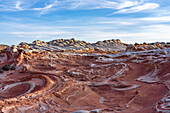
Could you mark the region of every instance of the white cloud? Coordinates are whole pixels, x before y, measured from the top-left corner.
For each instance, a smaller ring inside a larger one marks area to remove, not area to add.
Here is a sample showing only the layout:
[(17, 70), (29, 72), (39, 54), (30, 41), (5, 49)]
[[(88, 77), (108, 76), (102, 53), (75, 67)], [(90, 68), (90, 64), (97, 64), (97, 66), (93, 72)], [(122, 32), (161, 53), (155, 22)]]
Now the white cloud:
[(144, 0), (69, 0), (71, 1), (67, 0), (62, 1), (64, 2), (59, 2), (59, 4), (61, 3), (67, 7), (63, 7), (65, 8), (72, 9), (86, 9), (84, 10), (89, 9), (122, 9), (124, 8), (133, 6), (138, 5), (144, 2), (142, 1)]
[(74, 0), (68, 1), (66, 0), (62, 2), (61, 1), (62, 5), (67, 6), (63, 8), (70, 9), (86, 9), (84, 10), (88, 9), (86, 10), (91, 9), (103, 9), (105, 8), (110, 9), (114, 9), (116, 6), (117, 4), (118, 3), (110, 0)]
[[(170, 22), (170, 16), (154, 17), (145, 17), (149, 15), (140, 15), (144, 18), (136, 18), (124, 16), (122, 17), (114, 17), (110, 18), (106, 17), (95, 18), (91, 17), (78, 17), (65, 18), (53, 20), (49, 22), (46, 20), (34, 19), (31, 17), (24, 17), (26, 18), (19, 17), (16, 21), (13, 17), (12, 19), (7, 18), (5, 19), (14, 23), (6, 22), (5, 24), (4, 22), (0, 23), (0, 29), (1, 35), (7, 35), (13, 38), (19, 37), (20, 38), (24, 37), (24, 39), (29, 39), (30, 37), (33, 39), (37, 38), (41, 38), (50, 40), (54, 38), (66, 38), (73, 37), (84, 40), (89, 41), (94, 41), (115, 38), (119, 38), (126, 42), (140, 42), (144, 41), (148, 42), (149, 41), (154, 42), (152, 41), (159, 40), (170, 41), (170, 31), (169, 33), (170, 25), (168, 24), (166, 25), (162, 22)], [(50, 10), (69, 9), (77, 10), (81, 9), (85, 10), (90, 9), (106, 9), (104, 8), (115, 10), (120, 10), (116, 13), (130, 13), (137, 12), (145, 10), (150, 10), (159, 7), (159, 4), (153, 3), (146, 3), (140, 0), (66, 0), (55, 2), (58, 0), (49, 0), (49, 3), (43, 2), (40, 6), (34, 5), (38, 2), (32, 4), (26, 0), (10, 3), (7, 8), (7, 3), (2, 5), (0, 0), (0, 10), (2, 10), (2, 6), (11, 10), (17, 11), (22, 10), (29, 10), (36, 11), (41, 13), (45, 13)], [(33, 0), (36, 1), (41, 1), (39, 0)], [(5, 0), (8, 1), (10, 0)]]
[(48, 11), (54, 7), (54, 4), (49, 4), (51, 5), (48, 5), (42, 8), (33, 8), (29, 10), (41, 11), (40, 14), (44, 14), (48, 12)]
[(122, 9), (128, 7), (134, 6), (142, 3), (143, 2), (133, 1), (123, 1), (123, 2), (117, 5), (117, 9)]
[(45, 10), (47, 10), (53, 7), (53, 5), (51, 4), (49, 5), (48, 5), (42, 8), (33, 8), (32, 10), (40, 11)]
[[(121, 9), (138, 5), (144, 2), (142, 1), (144, 0), (61, 0), (63, 1), (56, 0), (52, 0), (43, 2), (39, 0), (24, 0), (15, 2), (11, 2), (11, 0), (0, 1), (0, 9), (1, 10), (3, 11), (8, 10), (9, 12), (9, 8), (12, 11), (24, 10), (28, 10), (41, 11), (48, 11), (50, 9), (58, 10), (59, 9), (72, 9), (77, 10), (81, 9), (85, 10), (102, 9), (113, 9), (111, 10), (117, 9)], [(35, 4), (37, 4), (40, 3), (44, 5), (44, 7), (36, 7)], [(22, 4), (22, 9), (21, 7)]]
[(159, 4), (155, 3), (145, 3), (145, 4), (137, 6), (127, 9), (123, 9), (116, 12), (113, 14), (120, 13), (132, 13), (139, 12), (145, 10), (151, 10), (159, 7)]
[(119, 20), (120, 21), (100, 21), (97, 23), (102, 24), (108, 24), (121, 25), (135, 25), (135, 22), (131, 22)]
[[(170, 41), (170, 35), (169, 28), (170, 30), (170, 25), (158, 24), (153, 23), (147, 24), (141, 23), (143, 24), (138, 24), (137, 22), (144, 22), (143, 20), (139, 20), (127, 19), (126, 17), (126, 21), (125, 23), (124, 23), (124, 19), (108, 18), (104, 18), (102, 19), (106, 21), (105, 22), (95, 18), (95, 21), (99, 23), (107, 23), (107, 22), (111, 23), (112, 21), (109, 20), (116, 20), (117, 24), (118, 22), (123, 24), (130, 24), (126, 22), (133, 22), (134, 20), (137, 24), (134, 25), (136, 26), (131, 27), (127, 25), (118, 26), (113, 23), (113, 24), (108, 26), (108, 24), (89, 25), (88, 22), (86, 26), (74, 26), (74, 22), (72, 26), (62, 26), (52, 25), (48, 25), (45, 23), (37, 23), (33, 22), (29, 24), (11, 23), (6, 23), (0, 24), (3, 29), (8, 29), (8, 31), (3, 31), (2, 35), (6, 34), (7, 35), (11, 37), (19, 38), (23, 38), (32, 40), (37, 39), (48, 41), (52, 40), (56, 38), (66, 38), (75, 37), (76, 39), (90, 41), (90, 42), (94, 42), (99, 40), (112, 39), (117, 38), (122, 40), (122, 42), (129, 43), (133, 43), (138, 42), (140, 43), (145, 42), (166, 41)], [(85, 23), (86, 25), (86, 21), (84, 21)], [(9, 28), (10, 25), (10, 30)]]
[(38, 28), (45, 29), (76, 29), (81, 27), (79, 26), (58, 26), (54, 27), (50, 26), (52, 27), (47, 26), (43, 26)]
[(115, 18), (116, 17), (112, 18), (103, 18), (97, 21), (96, 22), (96, 23), (104, 25), (115, 26), (129, 26), (129, 29), (132, 24), (135, 28), (136, 27), (147, 25), (153, 25), (157, 24), (155, 25), (162, 24), (169, 24), (170, 26), (170, 16), (157, 16), (153, 17), (149, 16), (149, 17), (133, 18), (128, 17), (124, 18), (119, 17)]
[(170, 16), (163, 16), (159, 17), (152, 17), (140, 18), (139, 20), (147, 21), (156, 22), (170, 22)]
[(17, 2), (16, 3), (15, 8), (18, 10), (24, 10), (20, 7), (21, 3), (20, 1), (19, 1)]

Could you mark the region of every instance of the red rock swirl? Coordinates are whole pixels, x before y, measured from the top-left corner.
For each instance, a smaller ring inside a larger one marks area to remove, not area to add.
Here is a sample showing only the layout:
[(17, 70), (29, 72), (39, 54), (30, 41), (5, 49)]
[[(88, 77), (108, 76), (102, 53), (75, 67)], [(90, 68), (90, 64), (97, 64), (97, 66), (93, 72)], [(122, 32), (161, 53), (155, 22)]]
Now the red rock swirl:
[(170, 112), (169, 103), (170, 105), (170, 94), (169, 90), (170, 86), (170, 48), (139, 51), (133, 51), (114, 54), (91, 53), (67, 52), (46, 52), (48, 51), (40, 52), (29, 49), (25, 49), (21, 47), (9, 47), (0, 53), (0, 66), (1, 68), (7, 65), (15, 67), (15, 69), (3, 70), (0, 74), (0, 111), (6, 113), (17, 113), (21, 112), (26, 113), (45, 113), (49, 112), (54, 113), (117, 113), (134, 113), (138, 112), (142, 113), (157, 112)]

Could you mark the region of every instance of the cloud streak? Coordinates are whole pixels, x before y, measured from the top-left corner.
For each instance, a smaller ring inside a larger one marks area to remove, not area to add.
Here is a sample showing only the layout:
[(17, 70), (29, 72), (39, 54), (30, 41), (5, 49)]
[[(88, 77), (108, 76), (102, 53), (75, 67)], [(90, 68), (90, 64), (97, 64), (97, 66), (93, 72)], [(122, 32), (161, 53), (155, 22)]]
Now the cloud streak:
[(122, 13), (120, 14), (125, 13), (134, 13), (146, 10), (151, 10), (159, 7), (159, 4), (155, 3), (145, 3), (145, 4), (137, 6), (127, 9), (123, 9), (118, 11), (113, 14), (115, 14)]
[[(0, 11), (6, 11), (4, 10), (11, 11), (25, 11), (29, 10), (36, 11), (40, 11), (42, 14), (52, 9), (55, 10), (71, 9), (72, 10), (88, 10), (101, 9), (105, 9), (118, 10), (118, 11), (114, 13), (130, 13), (139, 12), (145, 10), (155, 9), (155, 8), (159, 7), (159, 4), (155, 3), (144, 3), (144, 1), (142, 0), (64, 0), (60, 1), (56, 0), (50, 0), (48, 3), (44, 2), (43, 7), (37, 6), (36, 5), (36, 4), (41, 3), (40, 0), (37, 0), (33, 2), (32, 0), (31, 1), (25, 0), (15, 2), (11, 2), (11, 0), (6, 0), (4, 1), (0, 1), (0, 7)], [(22, 8), (21, 6), (22, 4)]]
[[(63, 26), (55, 25), (49, 25), (46, 23), (37, 23), (33, 22), (30, 24), (10, 23), (6, 23), (0, 24), (3, 28), (3, 29), (7, 26), (11, 28), (12, 29), (5, 33), (16, 38), (26, 38), (34, 40), (34, 39), (47, 40), (52, 40), (56, 38), (66, 38), (75, 37), (76, 39), (89, 41), (90, 42), (94, 42), (98, 40), (102, 40), (116, 38), (120, 38), (123, 42), (130, 43), (141, 42), (141, 43), (145, 41), (149, 42), (158, 41), (169, 41), (166, 39), (170, 39), (170, 35), (169, 28), (170, 30), (170, 26), (168, 23), (167, 25), (161, 22), (157, 21), (153, 23), (149, 21), (156, 18), (161, 19), (160, 17), (150, 17), (146, 18), (135, 18), (137, 19), (131, 18), (126, 18), (126, 22), (123, 18), (106, 18), (100, 19), (102, 18), (96, 18), (90, 21), (96, 22), (96, 25), (90, 24), (91, 22), (81, 18), (83, 22), (86, 26), (77, 26), (75, 25), (76, 21), (74, 22), (66, 23), (68, 24)], [(115, 20), (116, 21), (111, 21), (111, 20)], [(149, 22), (146, 24), (144, 23)]]
[(53, 7), (53, 5), (49, 4), (51, 5), (48, 5), (42, 8), (33, 8), (32, 10), (40, 11), (45, 10), (47, 10)]
[(150, 17), (140, 18), (139, 20), (147, 21), (154, 22), (170, 22), (170, 16), (163, 16), (159, 17)]

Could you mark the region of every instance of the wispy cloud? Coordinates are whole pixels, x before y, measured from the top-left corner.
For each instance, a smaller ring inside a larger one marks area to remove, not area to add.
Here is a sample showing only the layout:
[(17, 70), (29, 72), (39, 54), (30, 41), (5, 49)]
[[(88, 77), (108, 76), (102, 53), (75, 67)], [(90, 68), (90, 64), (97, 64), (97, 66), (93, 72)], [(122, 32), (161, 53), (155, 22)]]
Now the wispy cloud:
[[(119, 38), (124, 42), (128, 42), (132, 43), (134, 42), (151, 41), (149, 42), (158, 41), (170, 41), (170, 31), (169, 33), (170, 25), (170, 15), (169, 11), (170, 7), (166, 4), (160, 0), (102, 0), (47, 0), (49, 1), (41, 0), (0, 0), (0, 33), (1, 37), (4, 37), (2, 41), (6, 38), (6, 43), (13, 43), (12, 41), (18, 42), (23, 41), (32, 41), (38, 39), (48, 41), (57, 38), (67, 38), (74, 37), (81, 40), (92, 41), (102, 40), (106, 39)], [(166, 8), (163, 8), (163, 5), (166, 5)], [(165, 11), (167, 13), (159, 13)], [(15, 41), (17, 37), (19, 40)], [(146, 12), (148, 14), (142, 14)], [(45, 13), (47, 15), (41, 15)], [(114, 14), (107, 16), (112, 13)]]
[(133, 22), (124, 21), (120, 20), (122, 21), (118, 20), (120, 21), (100, 21), (97, 23), (102, 24), (108, 24), (121, 25), (135, 25), (137, 23)]
[(138, 5), (144, 2), (142, 1), (144, 0), (69, 0), (71, 1), (67, 0), (62, 0), (64, 1), (58, 3), (60, 4), (58, 7), (62, 6), (66, 6), (67, 7), (62, 7), (60, 8), (73, 9), (82, 9), (86, 10), (93, 9), (122, 9), (124, 8), (133, 6)]
[(43, 14), (47, 12), (53, 7), (55, 6), (53, 4), (49, 4), (51, 5), (48, 5), (42, 8), (33, 8), (29, 10), (41, 11), (40, 14)]
[[(159, 22), (155, 23), (150, 22), (146, 24), (145, 25), (146, 21), (141, 18), (131, 19), (133, 18), (126, 18), (126, 22), (123, 18), (102, 18), (104, 19), (98, 18), (94, 19), (90, 21), (94, 21), (99, 24), (92, 25), (94, 24), (90, 24), (90, 22), (84, 19), (82, 20), (86, 26), (77, 26), (75, 25), (76, 21), (71, 23), (67, 23), (67, 25), (63, 26), (53, 25), (49, 25), (45, 23), (36, 23), (34, 22), (30, 24), (11, 23), (1, 24), (0, 25), (4, 27), (7, 26), (11, 28), (6, 34), (10, 35), (17, 38), (26, 38), (34, 40), (36, 39), (45, 40), (52, 40), (56, 38), (66, 38), (75, 37), (76, 39), (89, 41), (90, 42), (94, 42), (98, 40), (103, 40), (107, 39), (118, 38), (122, 40), (123, 42), (130, 43), (141, 42), (141, 43), (145, 41), (149, 42), (160, 41), (168, 41), (169, 38), (170, 40), (170, 31), (169, 33), (170, 26)], [(111, 20), (115, 20), (116, 21), (111, 21)]]
[[(50, 10), (50, 9), (57, 10), (68, 9), (77, 10), (81, 9), (85, 10), (102, 9), (120, 10), (115, 13), (128, 13), (137, 12), (148, 9), (154, 9), (158, 7), (159, 7), (159, 5), (155, 3), (148, 3), (141, 5), (141, 4), (145, 2), (142, 0), (64, 0), (60, 1), (56, 0), (51, 0), (47, 2), (49, 3), (43, 2), (39, 1), (41, 0), (32, 1), (34, 0), (29, 1), (25, 0), (14, 2), (9, 1), (11, 0), (8, 0), (0, 2), (3, 5), (0, 5), (0, 12), (1, 10), (3, 11), (8, 10), (9, 12), (9, 8), (12, 11), (21, 11), (26, 10), (39, 11), (42, 13), (44, 13)], [(37, 5), (34, 5), (39, 3), (43, 3), (44, 7), (36, 6)], [(22, 8), (21, 6), (22, 4)]]
[(72, 0), (72, 2), (70, 2), (70, 6), (67, 7), (70, 9), (102, 9), (106, 8), (110, 9), (114, 9), (117, 4), (118, 3), (113, 1), (107, 0)]
[(159, 4), (155, 3), (145, 3), (145, 4), (137, 6), (131, 8), (125, 9), (120, 10), (114, 13), (114, 14), (121, 13), (134, 13), (139, 12), (145, 10), (151, 10), (159, 7)]
[(53, 5), (51, 4), (49, 5), (48, 5), (42, 8), (33, 8), (32, 10), (40, 11), (45, 10), (47, 10), (53, 7)]
[(150, 17), (140, 18), (139, 20), (147, 21), (154, 22), (170, 22), (170, 16), (163, 16), (159, 17)]

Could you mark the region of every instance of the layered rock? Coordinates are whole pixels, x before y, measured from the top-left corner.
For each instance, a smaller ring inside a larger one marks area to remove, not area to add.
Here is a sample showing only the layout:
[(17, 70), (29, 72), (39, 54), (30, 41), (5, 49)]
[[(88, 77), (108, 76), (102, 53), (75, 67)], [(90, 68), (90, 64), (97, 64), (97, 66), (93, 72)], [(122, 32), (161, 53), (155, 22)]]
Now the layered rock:
[(148, 43), (148, 44), (144, 42), (143, 44), (138, 44), (138, 43), (127, 45), (126, 51), (142, 51), (149, 50), (158, 49), (162, 49), (169, 48), (170, 46), (170, 44), (166, 43), (162, 43), (164, 42), (160, 43), (159, 42), (153, 43)]
[(35, 41), (31, 44), (29, 44), (30, 46), (31, 47), (35, 49), (44, 50), (49, 50), (60, 51), (67, 50), (71, 51), (69, 50), (80, 51), (98, 51), (105, 52), (118, 51), (122, 51), (126, 49), (126, 45), (122, 43), (121, 42), (119, 39), (115, 39), (109, 40), (99, 41), (95, 43), (90, 43), (83, 41), (76, 40), (73, 38), (69, 39), (61, 39), (53, 40), (49, 42), (45, 43), (46, 42), (42, 43), (42, 41)]
[[(169, 112), (170, 82), (169, 84), (170, 77), (169, 73), (170, 61), (170, 48), (166, 44), (162, 47), (158, 46), (159, 48), (137, 50), (132, 49), (119, 53), (106, 53), (104, 54), (100, 52), (92, 53), (72, 52), (42, 51), (37, 49), (33, 49), (32, 45), (26, 44), (21, 44), (17, 46), (12, 46), (5, 49), (0, 53), (0, 67), (1, 71), (0, 76), (0, 111), (6, 113), (16, 113), (20, 112), (27, 113), (36, 113), (38, 112), (45, 113), (49, 112), (54, 113), (117, 113), (131, 113), (139, 112), (143, 113), (154, 112)], [(112, 43), (115, 41), (114, 40), (110, 41), (97, 42), (96, 44), (102, 45)], [(136, 46), (134, 47), (146, 47), (142, 45)], [(73, 39), (74, 42), (78, 43)], [(118, 41), (117, 43), (122, 43)]]

